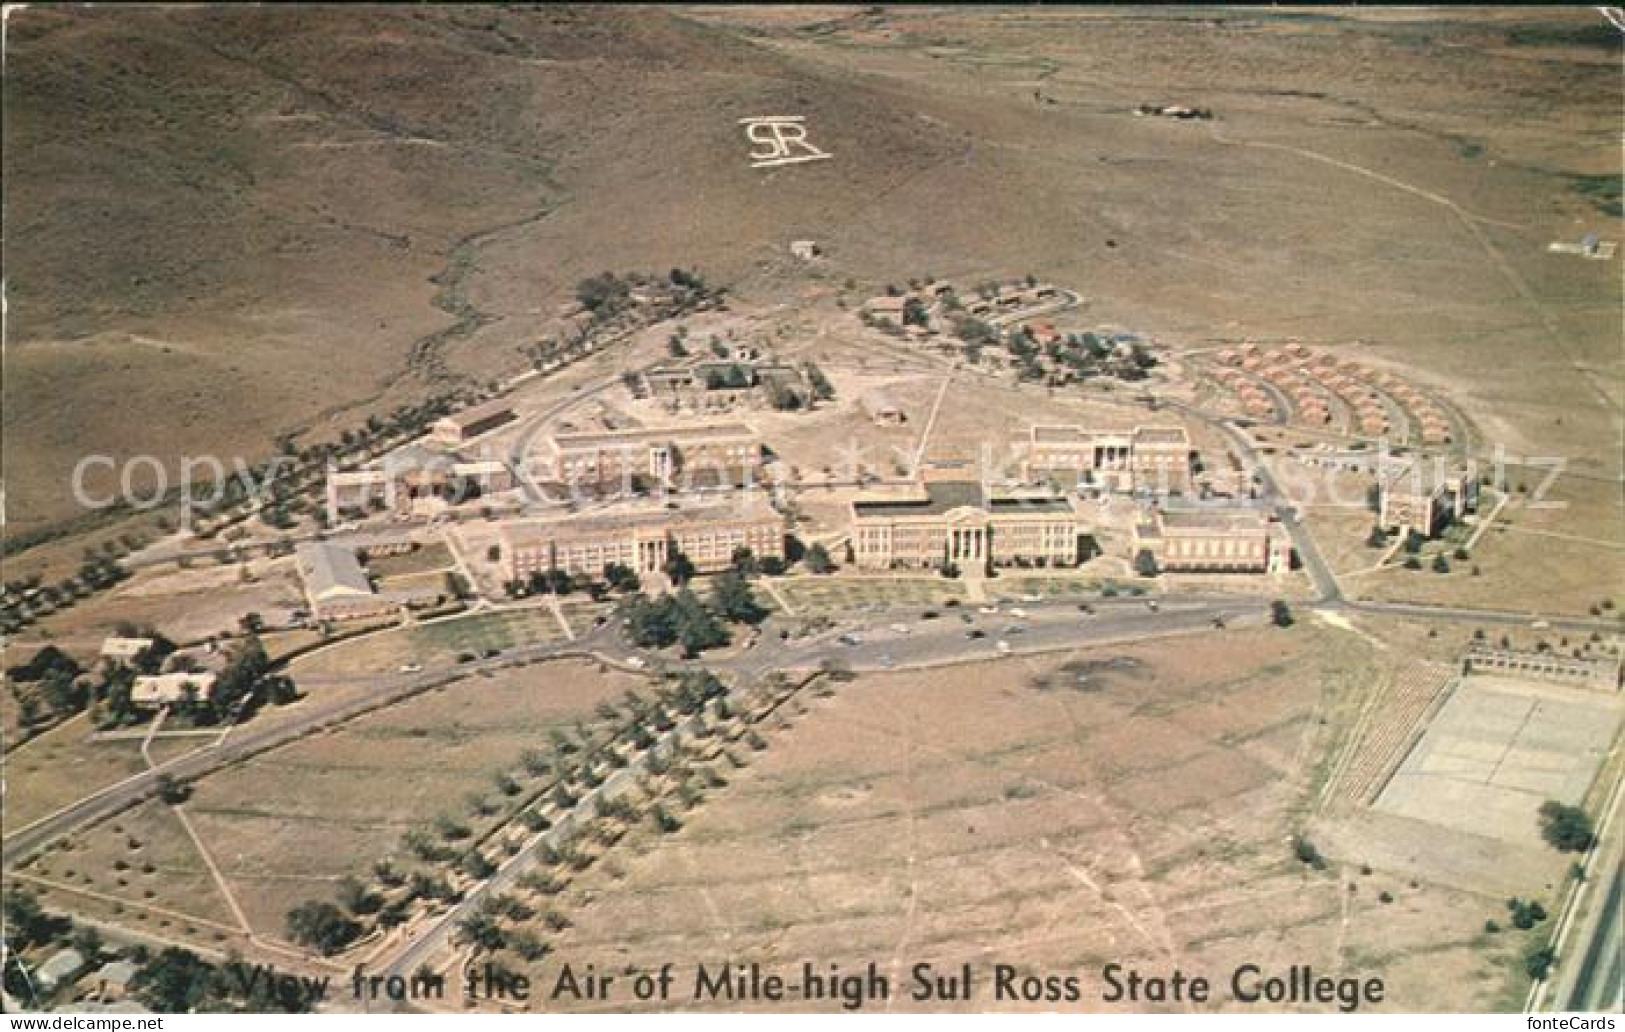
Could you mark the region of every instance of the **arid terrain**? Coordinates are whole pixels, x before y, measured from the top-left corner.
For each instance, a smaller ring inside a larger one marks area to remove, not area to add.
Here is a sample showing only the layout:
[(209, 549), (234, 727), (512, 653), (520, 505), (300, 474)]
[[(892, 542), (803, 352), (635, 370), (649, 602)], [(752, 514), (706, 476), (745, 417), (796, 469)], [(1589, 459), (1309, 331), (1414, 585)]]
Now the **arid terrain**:
[[(829, 10), (413, 10), (307, 7), (268, 21), (249, 9), (21, 10), (9, 18), (6, 84), (9, 303), (5, 422), (9, 537), (76, 514), (68, 478), (83, 453), (265, 456), (279, 432), (326, 435), (443, 378), (513, 371), (579, 277), (607, 268), (690, 266), (761, 300), (798, 294), (803, 279), (783, 255), (789, 239), (817, 238), (831, 255), (814, 282), (879, 285), (907, 270), (961, 278), (1027, 269), (1079, 286), (1103, 318), (1187, 340), (1286, 336), (1368, 349), (1449, 386), (1463, 403), (1498, 414), (1488, 431), (1518, 453), (1564, 454), (1590, 474), (1616, 477), (1619, 400), (1618, 279), (1609, 265), (1548, 256), (1545, 243), (1609, 226), (1619, 202), (1594, 194), (1616, 175), (1617, 52), (1591, 12), (1222, 12)], [(735, 119), (780, 107), (806, 114), (830, 160), (763, 173), (748, 167)], [(1140, 101), (1201, 103), (1219, 116), (1205, 125), (1133, 117)]]
[[(1620, 667), (1625, 550), (1619, 32), (1590, 9), (301, 6), (14, 9), (6, 17), (3, 89), (7, 270), (0, 441), (3, 488), (5, 891), (129, 943), (273, 963), (303, 974), (460, 972), (488, 960), (542, 988), (529, 1002), (473, 1000), (486, 1010), (788, 1009), (755, 999), (692, 999), (695, 964), (877, 968), (899, 991), (918, 963), (1081, 975), (1079, 1000), (866, 1000), (862, 1010), (1246, 1010), (1222, 993), (1208, 1006), (1102, 998), (1105, 964), (1203, 974), (1224, 985), (1237, 964), (1384, 980), (1382, 1011), (1519, 1011), (1588, 1000), (1588, 948), (1625, 798)], [(549, 499), (537, 482), (559, 440), (727, 424), (755, 441), (778, 541), (699, 572), (673, 567), (685, 499)], [(858, 502), (972, 466), (1061, 516), (1069, 559), (862, 564)], [(437, 459), (498, 466), (519, 481), (435, 508), (370, 498), (341, 512), (337, 473), (364, 478), (441, 432), (435, 418), (493, 399), (505, 414)], [(1126, 441), (1143, 428), (1178, 435), (1187, 490), (1056, 480), (1022, 465), (1042, 426)], [(1162, 502), (1233, 502), (1274, 535), (1255, 566), (1158, 568)], [(598, 557), (558, 585), (564, 545), (520, 569), (525, 522), (642, 519), (663, 512), (626, 587)], [(1422, 534), (1386, 515), (1388, 448), (1462, 467), (1475, 501)], [(296, 469), (263, 500), (190, 509), (177, 478), (201, 457), (233, 471), (276, 460)], [(675, 964), (675, 995), (651, 1002), (546, 996), (565, 965), (629, 973)], [(136, 705), (134, 676), (232, 676), (261, 658), (250, 697), (217, 708), (195, 690)], [(742, 119), (793, 115), (819, 160), (756, 168)], [(1011, 342), (1043, 332), (1051, 348), (1138, 366), (1029, 376)], [(1559, 800), (1605, 832), (1576, 850), (1542, 837), (1541, 803)], [(649, 385), (679, 361), (719, 377), (686, 403)], [(721, 383), (742, 362), (806, 389), (781, 406), (766, 383)], [(962, 302), (988, 305), (986, 360), (957, 319)], [(620, 275), (627, 308), (599, 311), (593, 285)], [(340, 926), (329, 940), (296, 917), (326, 907)], [(1006, 290), (1054, 299), (1001, 315)], [(802, 997), (789, 1009), (840, 1010), (841, 1000)], [(355, 1010), (344, 995), (290, 1009)], [(691, 609), (658, 614), (692, 580)], [(726, 626), (691, 649), (700, 617)]]

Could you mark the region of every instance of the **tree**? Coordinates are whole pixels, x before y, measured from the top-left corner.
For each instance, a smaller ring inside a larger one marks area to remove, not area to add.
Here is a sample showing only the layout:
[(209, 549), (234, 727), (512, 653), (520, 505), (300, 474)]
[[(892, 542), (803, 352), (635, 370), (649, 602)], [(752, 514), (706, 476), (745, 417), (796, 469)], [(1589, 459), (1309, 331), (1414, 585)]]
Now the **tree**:
[(761, 571), (760, 565), (751, 549), (747, 546), (742, 545), (735, 548), (731, 556), (730, 564), (732, 568), (745, 578), (751, 578), (757, 576)]
[(1564, 852), (1584, 852), (1590, 848), (1595, 839), (1594, 829), (1589, 817), (1583, 809), (1577, 806), (1568, 805), (1556, 800), (1548, 800), (1540, 806), (1539, 815), (1542, 837), (1553, 847)]
[(802, 408), (802, 399), (800, 395), (778, 379), (769, 379), (766, 384), (769, 402), (772, 408), (779, 411), (794, 411)]
[(167, 947), (141, 967), (132, 980), (132, 987), (140, 999), (158, 1013), (182, 1014), (192, 1012), (209, 999), (213, 991), (214, 971), (208, 964), (190, 951), (176, 947)]
[(577, 284), (576, 297), (583, 307), (596, 316), (607, 316), (612, 315), (624, 308), (629, 301), (630, 286), (610, 271), (605, 273), (584, 279)]
[(1379, 548), (1384, 547), (1387, 543), (1387, 536), (1380, 526), (1373, 525), (1366, 541), (1367, 546), (1373, 548)]
[(928, 326), (928, 312), (925, 304), (919, 297), (911, 297), (904, 302), (902, 313), (902, 319), (904, 326), (913, 325), (924, 327)]
[(71, 945), (76, 950), (89, 962), (93, 964), (97, 962), (102, 951), (103, 941), (101, 934), (95, 927), (88, 925), (76, 925), (71, 936)]
[(529, 587), (532, 593), (549, 593), (557, 595), (570, 594), (576, 587), (576, 581), (567, 571), (556, 568), (533, 571), (529, 579)]
[(333, 904), (325, 901), (311, 900), (292, 908), (286, 915), (286, 925), (289, 937), (296, 943), (314, 948), (324, 956), (329, 956), (340, 951), (359, 935), (362, 927)]
[(240, 703), (257, 702), (262, 680), (269, 671), (270, 661), (261, 641), (256, 635), (250, 634), (240, 644), (217, 678), (211, 704), (217, 714), (227, 714)]
[(157, 794), (164, 803), (175, 807), (186, 801), (191, 796), (191, 788), (187, 783), (176, 780), (173, 776), (166, 773), (158, 776), (157, 783)]
[(64, 674), (71, 678), (82, 672), (80, 665), (55, 645), (47, 645), (42, 648), (26, 663), (11, 667), (6, 670), (7, 677), (14, 681), (39, 681), (54, 673)]
[(659, 649), (668, 647), (677, 641), (677, 632), (672, 609), (668, 602), (669, 596), (663, 596), (656, 601), (639, 597), (632, 599), (624, 610), (628, 638), (638, 647)]
[(666, 575), (673, 585), (680, 587), (687, 584), (693, 577), (696, 570), (691, 560), (681, 551), (677, 548), (675, 540), (669, 540), (668, 545), (668, 557), (663, 568)]
[(1276, 626), (1284, 628), (1289, 627), (1295, 622), (1289, 606), (1284, 600), (1275, 600), (1270, 603), (1271, 622)]
[(728, 632), (702, 604), (692, 592), (685, 588), (673, 596), (674, 614), (673, 624), (685, 658), (693, 658), (706, 650), (727, 645), (730, 639)]
[(41, 697), (52, 712), (59, 715), (75, 714), (89, 702), (89, 693), (84, 683), (77, 677), (60, 668), (51, 669), (41, 683), (40, 690)]
[(760, 623), (768, 614), (768, 610), (758, 603), (744, 574), (735, 567), (716, 578), (712, 586), (712, 605), (722, 617), (732, 622), (753, 625)]
[(33, 893), (28, 889), (9, 885), (4, 897), (3, 911), (5, 940), (9, 950), (20, 950), (48, 941), (52, 933), (52, 921), (44, 912)]
[(299, 697), (296, 685), (290, 677), (282, 674), (273, 674), (261, 679), (260, 688), (265, 700), (273, 705), (280, 706), (295, 702)]
[(369, 914), (377, 911), (383, 903), (383, 898), (355, 877), (345, 877), (338, 883), (338, 896), (340, 905), (352, 914), (358, 916)]
[(636, 592), (641, 586), (641, 582), (637, 573), (629, 566), (619, 563), (609, 563), (604, 566), (603, 575), (605, 582), (613, 589), (624, 592)]
[(1538, 981), (1545, 979), (1556, 960), (1556, 951), (1550, 944), (1531, 946), (1524, 956), (1524, 965), (1526, 974), (1533, 980)]
[(803, 561), (809, 572), (820, 575), (828, 574), (834, 571), (836, 567), (825, 546), (819, 543), (814, 543), (806, 549)]
[(804, 371), (813, 401), (825, 401), (833, 399), (835, 395), (834, 387), (818, 366), (811, 362), (807, 362), (804, 367)]
[(1157, 576), (1159, 572), (1159, 567), (1155, 557), (1149, 549), (1141, 549), (1134, 558), (1134, 569), (1140, 576), (1149, 578)]

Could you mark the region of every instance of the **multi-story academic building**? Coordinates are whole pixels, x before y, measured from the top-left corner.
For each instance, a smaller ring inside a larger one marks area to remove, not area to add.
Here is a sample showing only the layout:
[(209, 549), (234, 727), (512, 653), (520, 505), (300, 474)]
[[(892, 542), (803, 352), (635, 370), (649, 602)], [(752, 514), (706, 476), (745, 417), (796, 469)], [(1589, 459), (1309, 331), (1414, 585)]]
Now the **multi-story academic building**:
[(1158, 508), (1137, 521), (1132, 538), (1132, 556), (1148, 551), (1162, 571), (1197, 573), (1281, 573), (1290, 569), (1292, 551), (1289, 536), (1284, 527), (1267, 513), (1257, 509), (1163, 511)]
[(708, 424), (703, 426), (558, 433), (547, 440), (532, 469), (538, 480), (565, 486), (576, 486), (596, 491), (643, 485), (697, 486), (736, 485), (753, 479), (763, 464), (764, 453), (760, 437), (744, 424)]
[(727, 569), (737, 548), (749, 548), (757, 558), (783, 558), (787, 521), (760, 495), (743, 495), (721, 501), (677, 507), (645, 506), (620, 512), (586, 512), (538, 520), (509, 523), (502, 531), (500, 551), (508, 579), (525, 580), (533, 573), (556, 569), (575, 575), (600, 576), (606, 564), (624, 564), (640, 574), (658, 573), (675, 550), (686, 556), (701, 574)]
[(1034, 425), (1026, 442), (1025, 477), (1030, 480), (1063, 478), (1074, 483), (1091, 483), (1112, 491), (1146, 490), (1159, 494), (1185, 494), (1191, 490), (1191, 444), (1187, 430), (1178, 426), (1137, 427), (1128, 431), (1095, 431), (1073, 426)]
[(1431, 538), (1446, 526), (1477, 508), (1478, 484), (1472, 477), (1461, 473), (1445, 475), (1423, 463), (1402, 465), (1383, 477), (1380, 488), (1379, 523), (1384, 528), (1401, 531), (1413, 531)]
[(1078, 520), (1070, 500), (1050, 494), (995, 495), (978, 482), (959, 480), (928, 480), (910, 494), (867, 495), (851, 503), (850, 536), (855, 566), (863, 569), (928, 568), (949, 563), (971, 571), (990, 565), (1070, 566), (1078, 563)]

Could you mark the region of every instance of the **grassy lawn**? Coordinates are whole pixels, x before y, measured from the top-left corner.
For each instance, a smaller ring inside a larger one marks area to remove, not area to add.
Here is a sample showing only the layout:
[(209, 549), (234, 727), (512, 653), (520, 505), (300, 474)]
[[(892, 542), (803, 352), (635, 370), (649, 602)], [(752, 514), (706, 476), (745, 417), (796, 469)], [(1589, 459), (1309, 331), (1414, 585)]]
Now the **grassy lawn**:
[(987, 592), (990, 597), (1006, 598), (1033, 595), (1045, 597), (1075, 597), (1097, 593), (1101, 586), (1100, 580), (1092, 578), (1028, 576), (1015, 576), (1006, 572), (1004, 576), (988, 583)]
[(5, 822), (8, 828), (21, 828), (91, 792), (147, 769), (137, 742), (91, 742), (85, 738), (93, 730), (88, 720), (80, 717), (60, 725), (7, 756), (5, 766), (6, 783)]
[(512, 804), (492, 780), (501, 772), (525, 777), (517, 759), (527, 750), (549, 751), (549, 729), (593, 721), (594, 708), (646, 683), (641, 677), (602, 671), (590, 661), (561, 661), (460, 680), (329, 731), (309, 736), (200, 781), (188, 809), (258, 931), (281, 935), (286, 910), (304, 899), (331, 897), (336, 880), (344, 875), (367, 878), (373, 862), (390, 855), (405, 870), (415, 863), (400, 843), (407, 830), (429, 827), (436, 816), (444, 813), (472, 827), (483, 822), (472, 809), (474, 800), (488, 801), (499, 810)]
[(454, 564), (449, 548), (438, 542), (419, 547), (410, 552), (394, 555), (378, 556), (368, 560), (366, 564), (368, 571), (375, 577), (381, 579), (448, 569)]
[(503, 650), (553, 641), (563, 637), (561, 626), (549, 608), (537, 608), (483, 613), (367, 635), (317, 652), (290, 665), (293, 675), (347, 676), (390, 672), (403, 665), (446, 666), (453, 664), (461, 652), (481, 654), (492, 649)]
[(938, 578), (878, 578), (793, 578), (775, 582), (776, 590), (799, 612), (831, 612), (940, 604), (950, 599), (964, 600), (966, 593), (962, 582)]

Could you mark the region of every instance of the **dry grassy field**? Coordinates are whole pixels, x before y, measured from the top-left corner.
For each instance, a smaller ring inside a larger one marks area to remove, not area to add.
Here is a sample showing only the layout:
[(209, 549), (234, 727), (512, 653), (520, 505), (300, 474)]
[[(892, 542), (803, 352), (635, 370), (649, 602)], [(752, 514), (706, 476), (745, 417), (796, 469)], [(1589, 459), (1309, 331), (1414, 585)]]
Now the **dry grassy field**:
[[(1625, 393), (1619, 264), (1548, 252), (1548, 243), (1620, 235), (1619, 38), (1585, 10), (572, 7), (22, 8), (6, 25), (7, 345), (0, 409), (7, 578), (72, 574), (86, 550), (122, 533), (155, 536), (160, 514), (88, 515), (69, 490), (84, 455), (266, 459), (283, 433), (309, 446), (429, 394), (491, 385), (523, 369), (588, 274), (692, 268), (728, 291), (726, 308), (692, 318), (692, 340), (724, 333), (826, 369), (837, 396), (809, 412), (738, 411), (801, 484), (860, 462), (882, 478), (902, 475), (914, 453), (1000, 460), (1035, 421), (1118, 428), (1177, 419), (1106, 377), (1059, 390), (1025, 386), (862, 327), (853, 309), (885, 286), (934, 275), (962, 285), (1029, 274), (1078, 292), (1080, 307), (1052, 317), (1063, 330), (1113, 326), (1145, 335), (1165, 358), (1151, 382), (1167, 401), (1197, 398), (1192, 351), (1290, 340), (1399, 373), (1465, 414), (1481, 461), (1509, 452), (1509, 502), (1451, 571), (1380, 569), (1365, 510), (1306, 509), (1306, 522), (1349, 596), (1596, 617), (1625, 605)], [(1084, 975), (1083, 1009), (1100, 1009), (1098, 967), (1110, 960), (1224, 976), (1240, 960), (1383, 977), (1389, 1010), (1516, 1009), (1526, 935), (1486, 933), (1513, 877), (1549, 894), (1563, 874), (1543, 853), (1516, 869), (1473, 841), (1438, 854), (1441, 829), (1401, 814), (1320, 805), (1382, 690), (1422, 715), (1427, 699), (1399, 689), (1405, 661), (1452, 662), (1470, 631), (1303, 611), (1296, 625), (860, 679), (802, 696), (761, 731), (768, 741), (665, 835), (644, 824), (558, 898), (571, 923), (533, 973), (545, 980), (560, 963), (873, 962), (900, 984), (911, 964), (1014, 963)], [(405, 831), (470, 805), (519, 754), (642, 680), (562, 660), (460, 681), (203, 777), (186, 809), (255, 931), (281, 937), (285, 911), (390, 854)], [(151, 800), (73, 835), (8, 879), (43, 887), (47, 904), (210, 949), (237, 944), (242, 929), (175, 812)], [(86, 656), (124, 620), (188, 641), (305, 605), (289, 560), (252, 567), (149, 568), (22, 633)], [(297, 659), (290, 672), (321, 698), (359, 697), (374, 677), (583, 634), (604, 609), (576, 596), (551, 606), (483, 612), (366, 635)], [(803, 616), (876, 616), (1027, 594), (1070, 596), (1129, 572), (1115, 553), (1065, 578), (1009, 573), (979, 586), (932, 577), (777, 578), (761, 602)], [(504, 457), (536, 430), (664, 423), (670, 415), (614, 381), (666, 355), (667, 323), (516, 391), (517, 424), (489, 438)], [(6, 826), (19, 827), (146, 766), (135, 743), (90, 742), (80, 719), (6, 755)], [(827, 161), (752, 169), (739, 119), (771, 111), (800, 115)], [(851, 486), (800, 492), (796, 534), (833, 545), (845, 530)], [(368, 564), (387, 589), (437, 582), (455, 557), (440, 544)], [(465, 559), (485, 555), (497, 525), (474, 520), (452, 529)], [(902, 405), (902, 426), (876, 426), (862, 403), (877, 388)], [(1261, 430), (1279, 469), (1304, 468), (1284, 452), (1314, 434)], [(1211, 108), (1211, 121), (1135, 116), (1146, 102)], [(1322, 871), (1295, 859), (1292, 839), (1310, 829), (1332, 862)], [(824, 253), (815, 263), (790, 257), (788, 243), (810, 238)], [(1203, 456), (1220, 459), (1215, 432), (1190, 422)], [(296, 630), (267, 642), (279, 656), (312, 640)], [(1270, 587), (1300, 610), (1306, 578)], [(1165, 576), (1157, 591), (1227, 586)], [(1092, 529), (1122, 530), (1128, 518), (1101, 510)], [(155, 742), (159, 762), (201, 743)], [(1467, 527), (1423, 557), (1466, 547)], [(296, 719), (299, 704), (254, 719)]]
[(589, 718), (596, 704), (619, 697), (643, 679), (600, 671), (594, 664), (563, 660), (456, 682), (323, 734), (314, 735), (204, 780), (187, 808), (256, 930), (280, 938), (287, 909), (308, 898), (330, 898), (335, 882), (344, 875), (366, 878), (374, 862), (396, 852), (405, 831), (426, 826), (437, 814), (464, 815), (470, 793), (494, 794), (493, 775), (511, 770), (524, 749), (546, 749), (548, 729)]
[(202, 932), (205, 944), (219, 927), (234, 930), (238, 927), (224, 898), (219, 892), (203, 860), (170, 806), (152, 799), (67, 839), (16, 873), (42, 882), (62, 896), (62, 904), (76, 909), (83, 904), (105, 908), (137, 922), (136, 927), (164, 931), (173, 936), (183, 935), (188, 924)]
[(1089, 990), (1081, 1009), (1100, 1009), (1098, 968), (1111, 960), (1224, 974), (1242, 958), (1268, 964), (1305, 963), (1384, 977), (1392, 1010), (1477, 1008), (1501, 983), (1506, 947), (1480, 940), (1483, 918), (1499, 901), (1356, 867), (1315, 872), (1293, 858), (1290, 839), (1299, 830), (1315, 781), (1313, 758), (1329, 744), (1321, 718), (1361, 699), (1376, 671), (1373, 650), (1353, 633), (1303, 628), (1213, 635), (1180, 650), (1132, 646), (1002, 664), (860, 678), (773, 728), (769, 749), (686, 817), (683, 829), (665, 837), (648, 828), (565, 894), (563, 908), (573, 923), (538, 973), (550, 979), (564, 962), (612, 967), (674, 961), (680, 970), (733, 957), (793, 971), (807, 958), (853, 970), (872, 960), (902, 985), (912, 964), (926, 960), (944, 968), (1009, 959), (1025, 968), (1081, 973)]
[(19, 748), (7, 746), (5, 813), (8, 827), (23, 827), (98, 788), (120, 781), (147, 768), (137, 742), (90, 743), (83, 740), (92, 731), (88, 719), (82, 716), (63, 723)]

